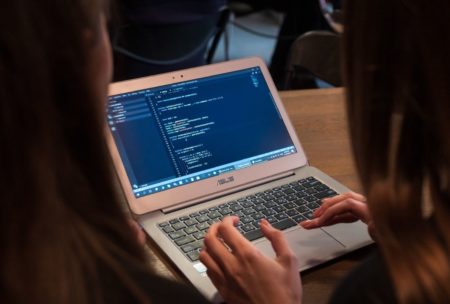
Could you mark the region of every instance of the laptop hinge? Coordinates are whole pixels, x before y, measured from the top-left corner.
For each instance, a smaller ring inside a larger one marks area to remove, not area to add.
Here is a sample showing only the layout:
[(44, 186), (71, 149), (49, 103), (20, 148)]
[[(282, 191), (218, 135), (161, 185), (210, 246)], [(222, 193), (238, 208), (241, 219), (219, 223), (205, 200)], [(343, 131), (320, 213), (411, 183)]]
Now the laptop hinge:
[(161, 211), (166, 214), (169, 213), (174, 212), (187, 207), (205, 202), (225, 196), (249, 189), (266, 183), (275, 181), (295, 174), (295, 171), (291, 170), (293, 171), (288, 171), (283, 173), (270, 176), (253, 182), (242, 185), (238, 187), (223, 191), (214, 193), (210, 195), (205, 196), (192, 200), (162, 209)]

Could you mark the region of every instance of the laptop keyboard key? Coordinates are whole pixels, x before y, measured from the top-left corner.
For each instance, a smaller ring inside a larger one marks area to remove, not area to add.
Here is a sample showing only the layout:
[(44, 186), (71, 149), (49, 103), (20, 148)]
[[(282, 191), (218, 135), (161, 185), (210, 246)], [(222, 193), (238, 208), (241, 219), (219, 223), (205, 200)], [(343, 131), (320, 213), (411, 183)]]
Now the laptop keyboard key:
[(286, 210), (283, 206), (276, 206), (272, 209), (278, 213), (282, 212)]
[(285, 213), (289, 216), (292, 217), (297, 215), (300, 213), (296, 210), (292, 209), (293, 210), (289, 210)]
[(182, 246), (181, 248), (185, 253), (202, 248), (203, 244), (203, 242), (201, 241), (196, 241), (189, 244)]
[(184, 231), (186, 234), (192, 234), (198, 231), (196, 227), (194, 226), (190, 226), (192, 227), (185, 228)]
[(186, 234), (182, 231), (178, 231), (176, 232), (170, 233), (169, 236), (171, 239), (175, 240), (182, 237), (186, 236)]
[(208, 213), (209, 218), (212, 219), (219, 218), (223, 215), (217, 211), (213, 211), (213, 212)]
[(254, 230), (256, 228), (250, 223), (248, 224), (242, 225), (241, 228), (244, 232), (249, 232)]
[(243, 208), (241, 205), (237, 204), (232, 204), (234, 205), (230, 205), (229, 208), (234, 212), (236, 212), (242, 210)]
[(244, 224), (245, 224), (249, 223), (253, 221), (253, 218), (249, 216), (244, 216), (246, 217), (243, 217), (239, 220)]
[(330, 189), (329, 187), (323, 184), (321, 184), (315, 187), (314, 188), (319, 192), (325, 191)]
[(283, 204), (283, 208), (284, 207), (287, 209), (292, 209), (296, 207), (297, 207), (297, 205), (293, 203), (290, 202), (288, 203)]
[(267, 208), (272, 208), (277, 206), (277, 205), (274, 201), (270, 201), (264, 204), (263, 205)]
[(233, 211), (229, 208), (224, 208), (218, 211), (223, 215), (227, 215), (232, 213)]
[(268, 217), (268, 216), (272, 216), (277, 214), (278, 213), (271, 209), (266, 209), (265, 211), (264, 209), (261, 213)]
[(209, 225), (213, 225), (215, 223), (220, 222), (220, 219), (218, 218), (214, 218), (216, 219), (212, 219), (208, 221)]
[(263, 197), (262, 198), (267, 202), (275, 199), (275, 197), (269, 194), (267, 194)]
[(301, 206), (306, 204), (306, 201), (302, 200), (303, 199), (299, 199), (295, 201), (295, 203), (297, 206)]
[(237, 211), (239, 212), (234, 213), (234, 215), (240, 218), (245, 217), (245, 214), (241, 211)]
[(307, 202), (314, 202), (318, 199), (316, 197), (312, 196), (306, 196), (308, 197), (304, 197), (303, 200), (305, 200)]
[(262, 230), (257, 229), (257, 230), (252, 231), (245, 233), (244, 232), (244, 237), (250, 241), (252, 241), (260, 238), (264, 236), (261, 231)]
[(199, 258), (199, 254), (201, 254), (197, 251), (192, 251), (194, 252), (187, 253), (187, 255), (190, 259), (193, 262), (197, 261)]
[(254, 213), (256, 213), (256, 212), (253, 208), (249, 208), (242, 211), (245, 215), (250, 215)]
[(299, 207), (295, 209), (301, 213), (304, 213), (309, 211), (309, 209), (305, 206), (307, 205), (301, 205), (303, 206), (299, 206)]
[(262, 204), (260, 205), (258, 205), (253, 207), (255, 211), (256, 210), (258, 212), (260, 212), (266, 209), (266, 207)]
[(170, 233), (175, 231), (171, 226), (167, 226), (163, 228), (163, 231), (166, 233)]
[(196, 216), (196, 220), (200, 223), (202, 223), (208, 221), (210, 218), (206, 215), (201, 215), (197, 217)]
[(252, 224), (256, 229), (260, 229), (260, 221), (256, 221), (252, 222)]
[(161, 223), (160, 222), (159, 227), (165, 227), (169, 225), (169, 223), (167, 222), (163, 222), (165, 223)]
[(337, 193), (333, 190), (329, 189), (331, 190), (323, 191), (325, 192), (316, 193), (314, 196), (318, 199), (322, 199), (327, 197), (331, 197), (337, 195)]
[(289, 188), (282, 191), (282, 192), (287, 195), (289, 195), (295, 193), (295, 191), (293, 189)]
[(313, 178), (311, 180), (307, 180), (307, 182), (302, 184), (304, 187), (308, 188), (312, 188), (321, 184), (320, 182)]
[(175, 239), (175, 243), (179, 246), (183, 246), (184, 245), (192, 242), (195, 241), (195, 238), (191, 236), (187, 236), (180, 238), (176, 240)]
[(277, 192), (273, 193), (273, 196), (276, 198), (280, 198), (284, 196), (285, 195), (281, 192)]
[(184, 224), (187, 226), (192, 226), (197, 224), (198, 222), (194, 219), (189, 219), (185, 221), (184, 220)]
[(273, 216), (270, 216), (266, 218), (267, 221), (272, 224), (278, 222), (279, 220)]
[(313, 211), (311, 211), (301, 214), (308, 219), (310, 220), (314, 218)]
[(186, 226), (183, 222), (179, 222), (172, 225), (172, 227), (173, 229), (178, 230), (185, 228)]
[(265, 217), (264, 216), (262, 213), (255, 213), (257, 214), (253, 214), (252, 217), (254, 220), (259, 220)]
[(300, 192), (306, 189), (306, 188), (300, 185), (297, 185), (292, 188), (293, 189), (298, 192)]
[(283, 220), (289, 217), (284, 213), (280, 213), (274, 216), (279, 220)]
[(271, 225), (277, 229), (281, 230), (285, 230), (286, 229), (297, 225), (297, 222), (291, 219), (285, 219), (277, 223), (273, 223), (275, 224)]
[(282, 198), (278, 198), (274, 200), (277, 204), (282, 204), (286, 202), (286, 198), (284, 197), (280, 197)]
[(297, 199), (296, 195), (290, 195), (286, 197), (286, 200), (290, 202), (297, 200)]
[(309, 188), (311, 189), (306, 189), (305, 192), (306, 193), (310, 195), (317, 193), (317, 190), (313, 188)]
[(245, 201), (241, 203), (241, 206), (244, 208), (249, 208), (253, 206), (254, 204), (252, 202), (248, 201)]
[(255, 205), (264, 203), (265, 201), (261, 198), (257, 198), (251, 201), (254, 203), (255, 203)]
[(307, 195), (307, 194), (302, 191), (303, 192), (299, 192), (294, 195), (299, 199), (301, 199), (309, 195)]
[(193, 234), (193, 236), (198, 240), (202, 240), (204, 237), (206, 233), (204, 231), (200, 231)]
[(314, 202), (310, 203), (306, 204), (306, 205), (309, 209), (314, 210), (320, 207), (320, 205)]
[(201, 223), (197, 225), (196, 226), (198, 230), (205, 230), (209, 228), (209, 224), (206, 222), (202, 222), (204, 223)]
[(296, 222), (299, 223), (303, 221), (307, 220), (307, 218), (300, 214), (298, 215), (297, 215), (291, 218)]

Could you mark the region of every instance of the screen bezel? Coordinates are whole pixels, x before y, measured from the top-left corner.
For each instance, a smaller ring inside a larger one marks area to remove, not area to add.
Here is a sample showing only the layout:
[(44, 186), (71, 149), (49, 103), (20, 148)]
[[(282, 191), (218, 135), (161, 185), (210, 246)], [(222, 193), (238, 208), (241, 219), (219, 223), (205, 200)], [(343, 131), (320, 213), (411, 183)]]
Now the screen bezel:
[[(247, 184), (286, 172), (307, 165), (307, 159), (293, 126), (288, 116), (267, 68), (263, 60), (257, 57), (253, 57), (189, 69), (142, 78), (113, 83), (109, 87), (109, 96), (121, 94), (145, 89), (158, 87), (196, 79), (255, 67), (259, 67), (267, 84), (297, 152), (274, 160), (209, 178), (160, 192), (136, 198), (110, 129), (106, 126), (108, 144), (112, 159), (122, 187), (132, 212), (139, 215), (153, 211), (168, 208), (180, 204), (186, 205), (190, 201), (194, 202), (204, 197), (209, 197), (213, 194), (219, 195), (224, 192), (228, 192), (232, 189), (241, 187)], [(235, 182), (227, 183), (219, 183), (218, 180), (227, 179), (232, 176)]]

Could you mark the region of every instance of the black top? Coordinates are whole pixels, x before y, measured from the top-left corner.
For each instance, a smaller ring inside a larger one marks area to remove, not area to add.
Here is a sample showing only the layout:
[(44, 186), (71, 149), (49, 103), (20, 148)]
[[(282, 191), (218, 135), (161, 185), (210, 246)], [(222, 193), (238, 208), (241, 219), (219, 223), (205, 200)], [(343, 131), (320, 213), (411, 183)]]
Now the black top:
[(377, 251), (360, 265), (350, 272), (348, 276), (338, 285), (333, 294), (330, 301), (330, 304), (350, 303), (381, 303), (386, 304), (393, 303), (397, 303), (392, 283), (383, 259), (379, 251)]
[[(135, 267), (130, 267), (128, 263), (129, 274), (132, 283), (148, 301), (148, 303), (171, 303), (198, 304), (209, 303), (204, 296), (199, 293), (194, 287), (176, 282), (151, 273), (147, 271), (138, 269)], [(104, 302), (109, 304), (116, 303), (141, 303), (128, 289), (123, 286), (123, 283), (119, 283), (117, 276), (107, 270), (102, 272), (103, 286), (105, 289), (106, 298)]]

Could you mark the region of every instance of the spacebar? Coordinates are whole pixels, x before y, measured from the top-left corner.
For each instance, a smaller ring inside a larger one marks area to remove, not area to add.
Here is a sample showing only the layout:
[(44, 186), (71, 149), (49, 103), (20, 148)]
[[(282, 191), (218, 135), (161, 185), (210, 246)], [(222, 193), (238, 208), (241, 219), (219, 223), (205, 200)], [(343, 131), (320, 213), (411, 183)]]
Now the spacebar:
[(264, 236), (262, 232), (258, 229), (258, 230), (251, 231), (247, 233), (243, 234), (245, 238), (251, 241), (258, 239)]
[(276, 223), (272, 224), (273, 227), (280, 230), (284, 230), (286, 229), (298, 225), (296, 224), (298, 223), (291, 219), (285, 219), (281, 221)]
[[(272, 224), (273, 227), (280, 230), (284, 230), (286, 229), (294, 226), (298, 224), (294, 221), (290, 219), (286, 219), (279, 222)], [(257, 230), (253, 231), (243, 234), (245, 238), (251, 241), (258, 239), (264, 236), (261, 230)]]

